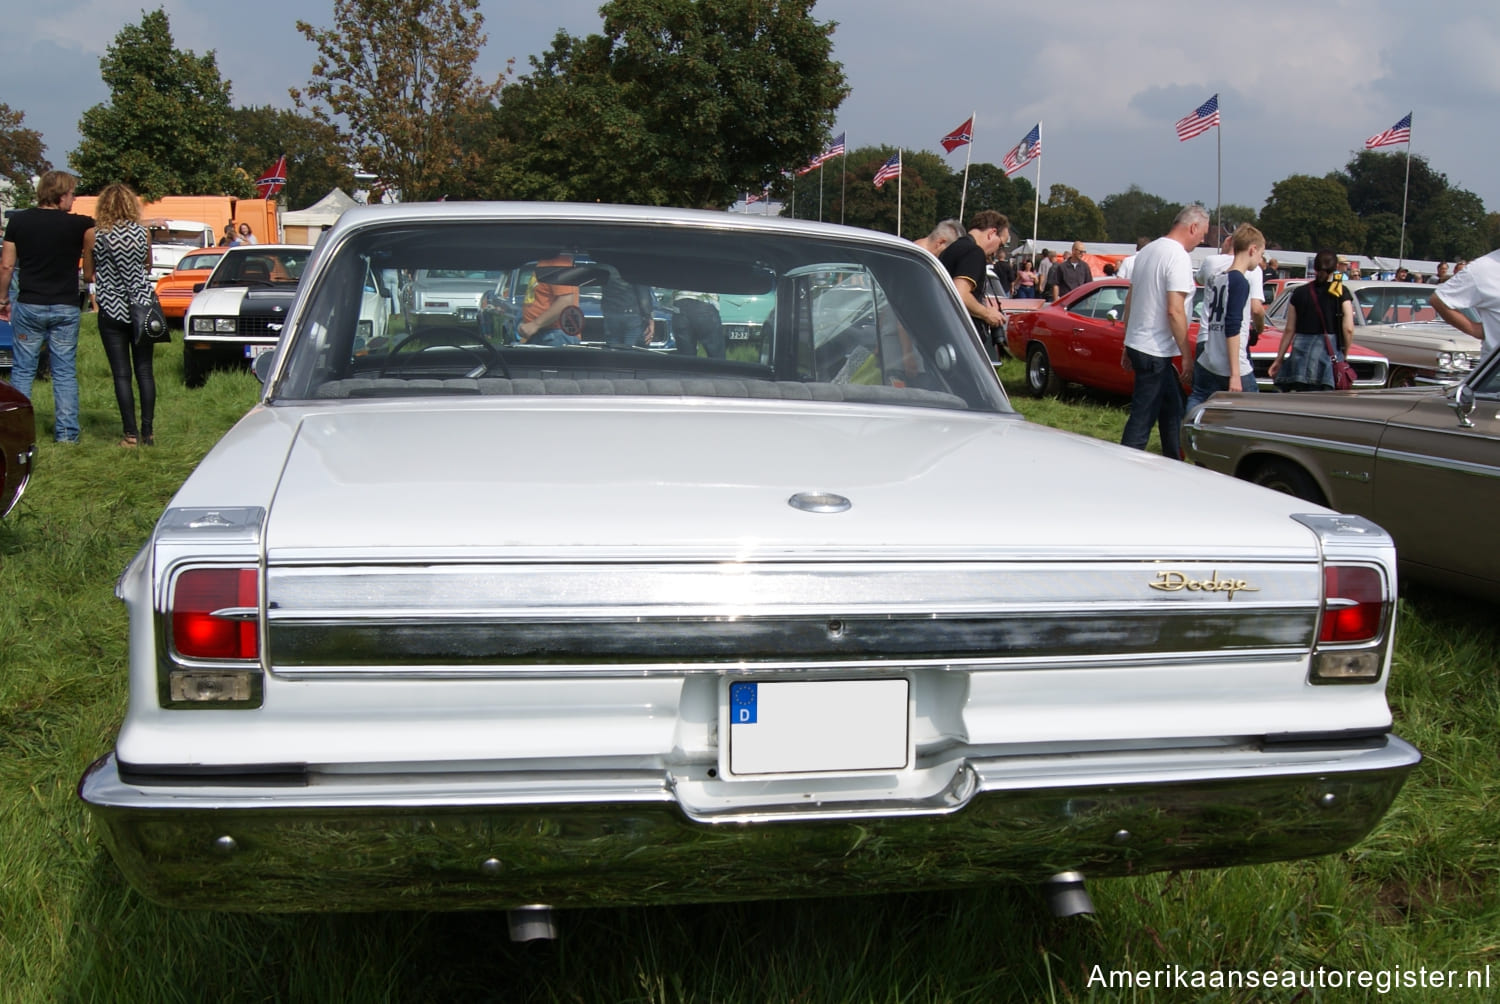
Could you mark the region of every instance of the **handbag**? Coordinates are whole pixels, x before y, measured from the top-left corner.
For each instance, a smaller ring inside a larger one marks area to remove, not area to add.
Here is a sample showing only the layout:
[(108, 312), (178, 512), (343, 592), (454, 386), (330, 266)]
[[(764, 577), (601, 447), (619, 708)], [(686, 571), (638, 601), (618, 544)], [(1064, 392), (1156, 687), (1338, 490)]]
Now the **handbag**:
[(153, 291), (145, 303), (130, 303), (130, 313), (133, 339), (136, 345), (147, 343), (170, 343), (170, 330), (159, 302)]

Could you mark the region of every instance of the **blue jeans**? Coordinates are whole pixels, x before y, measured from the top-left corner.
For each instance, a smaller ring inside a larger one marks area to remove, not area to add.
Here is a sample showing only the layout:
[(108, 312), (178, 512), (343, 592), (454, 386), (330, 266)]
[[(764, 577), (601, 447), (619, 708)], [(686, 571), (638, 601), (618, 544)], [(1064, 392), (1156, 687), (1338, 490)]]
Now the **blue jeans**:
[[(1213, 393), (1229, 391), (1229, 378), (1209, 371), (1199, 363), (1195, 362), (1193, 376), (1192, 390), (1186, 404), (1186, 411), (1190, 411), (1197, 405), (1207, 400)], [(1241, 375), (1242, 392), (1258, 392), (1259, 389), (1253, 374)]]
[(1126, 348), (1134, 374), (1134, 386), (1130, 410), (1122, 437), (1122, 445), (1141, 450), (1146, 448), (1153, 423), (1158, 426), (1163, 456), (1181, 460), (1180, 428), (1184, 413), (1184, 401), (1177, 370), (1173, 367), (1171, 358), (1153, 356), (1132, 348)]
[(561, 347), (580, 344), (580, 339), (564, 332), (560, 329), (552, 329), (545, 332), (537, 332), (528, 344)]
[(79, 395), (76, 367), (76, 359), (80, 322), (80, 311), (77, 305), (40, 305), (12, 302), (12, 320), (14, 332), (14, 362), (11, 381), (14, 387), (29, 398), (42, 345), (50, 345), (56, 440), (60, 442), (77, 442), (80, 436), (79, 415)]

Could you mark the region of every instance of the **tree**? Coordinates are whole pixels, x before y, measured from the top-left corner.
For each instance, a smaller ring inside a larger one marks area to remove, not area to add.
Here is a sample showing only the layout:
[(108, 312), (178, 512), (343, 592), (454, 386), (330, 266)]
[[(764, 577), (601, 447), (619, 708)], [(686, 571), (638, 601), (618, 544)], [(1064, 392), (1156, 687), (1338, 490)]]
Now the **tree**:
[(0, 102), (0, 177), (9, 181), (19, 194), (31, 193), (32, 178), (50, 169), (50, 164), (43, 156), (44, 144), (38, 131), (21, 127), (25, 112), (13, 111), (6, 103)]
[(723, 208), (744, 191), (758, 191), (790, 168), (804, 165), (826, 146), (837, 108), (849, 91), (840, 65), (831, 59), (833, 25), (811, 17), (814, 0), (610, 0), (602, 6), (603, 32), (580, 40), (560, 31), (548, 52), (532, 62), (532, 72), (503, 90), (500, 109), (505, 154), (494, 175), (505, 196)]
[(1125, 192), (1109, 195), (1098, 204), (1106, 224), (1107, 240), (1118, 243), (1132, 243), (1142, 237), (1154, 239), (1166, 233), (1179, 208), (1160, 197), (1143, 191), (1139, 185), (1131, 184)]
[(1093, 201), (1067, 185), (1055, 184), (1050, 187), (1048, 200), (1040, 208), (1039, 228), (1048, 239), (1092, 241), (1102, 241), (1107, 239), (1107, 230), (1103, 213)]
[(287, 109), (260, 106), (235, 109), (232, 114), (229, 144), (232, 160), (252, 182), (284, 153), (287, 157), (287, 183), (279, 197), (281, 204), (290, 208), (304, 208), (338, 187), (350, 193), (355, 184), (352, 170), (344, 157), (337, 130), (331, 125)]
[[(1031, 207), (1030, 195), (1032, 190), (1028, 184), (1025, 205), (1019, 197), (1017, 184), (1007, 177), (1002, 168), (987, 162), (979, 162), (970, 165), (964, 212), (966, 218), (979, 210), (992, 209), (1002, 213), (1013, 220), (1024, 211), (1029, 216)], [(954, 173), (956, 179), (962, 179), (962, 171)], [(963, 224), (967, 227), (968, 220), (964, 219)]]
[[(935, 155), (918, 156), (916, 152), (904, 152), (901, 178), (889, 180), (878, 190), (873, 185), (874, 174), (896, 151), (891, 147), (863, 147), (848, 152), (841, 196), (839, 173), (831, 169), (839, 162), (833, 161), (825, 166), (825, 200), (832, 192), (833, 202), (825, 202), (824, 219), (893, 234), (898, 233), (898, 191), (900, 235), (912, 239), (926, 235), (938, 221), (938, 193), (923, 171), (948, 171)], [(810, 198), (798, 189), (796, 213), (797, 218), (817, 218), (817, 190), (814, 182)], [(814, 179), (816, 171), (797, 180)]]
[(1428, 207), (1421, 220), (1417, 238), (1417, 246), (1421, 251), (1419, 257), (1442, 260), (1473, 259), (1487, 252), (1485, 229), (1486, 213), (1482, 200), (1474, 193), (1458, 188), (1448, 188), (1437, 196)]
[(1405, 251), (1401, 250), (1402, 220), (1397, 213), (1379, 212), (1364, 216), (1362, 220), (1366, 229), (1365, 241), (1361, 250), (1363, 254), (1394, 258), (1413, 257), (1412, 246), (1412, 230), (1407, 230)]
[(1416, 154), (1410, 158), (1410, 186), (1407, 185), (1407, 156), (1403, 153), (1398, 154), (1364, 150), (1351, 159), (1340, 176), (1348, 191), (1348, 199), (1351, 209), (1363, 219), (1377, 213), (1392, 213), (1399, 219), (1405, 207), (1408, 223), (1423, 214), (1430, 203), (1448, 187), (1447, 176), (1433, 170), (1425, 157)]
[(69, 161), (79, 176), (80, 191), (96, 192), (113, 181), (129, 184), (145, 200), (176, 194), (207, 194), (250, 195), (254, 189), (234, 167), (225, 139), (230, 130), (230, 85), (221, 79), (213, 51), (201, 57), (175, 48), (167, 14), (159, 8), (120, 30), (101, 61), (101, 77), (110, 90), (110, 101), (85, 110), (79, 125), (81, 141)]
[(1275, 184), (1261, 215), (1261, 227), (1269, 242), (1279, 247), (1309, 250), (1327, 247), (1346, 252), (1363, 247), (1365, 228), (1350, 207), (1345, 186), (1335, 174), (1318, 179), (1307, 175), (1293, 175)]
[(441, 197), (480, 166), (479, 153), (460, 144), (459, 130), (468, 117), (480, 114), (498, 95), (501, 80), (486, 84), (472, 72), (479, 51), (486, 41), (478, 0), (334, 0), (334, 27), (321, 30), (299, 19), (297, 29), (319, 49), (307, 88), (289, 90), (299, 109), (309, 105), (316, 120), (331, 126), (336, 117), (347, 124), (347, 151), (351, 158), (379, 178), (382, 185), (408, 201)]

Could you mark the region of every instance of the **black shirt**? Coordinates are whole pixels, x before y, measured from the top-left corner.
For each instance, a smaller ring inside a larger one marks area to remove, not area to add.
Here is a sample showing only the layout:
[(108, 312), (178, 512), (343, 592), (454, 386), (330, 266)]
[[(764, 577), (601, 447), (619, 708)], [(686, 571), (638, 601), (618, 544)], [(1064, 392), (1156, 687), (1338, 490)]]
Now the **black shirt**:
[(85, 233), (96, 225), (93, 218), (56, 209), (33, 208), (16, 213), (11, 217), (3, 240), (16, 246), (20, 290), (17, 298), (20, 302), (35, 305), (79, 305), (79, 271)]
[(970, 279), (972, 284), (970, 290), (976, 298), (982, 297), (984, 288), (986, 257), (971, 235), (966, 234), (945, 247), (939, 256), (940, 261), (955, 280), (962, 277)]

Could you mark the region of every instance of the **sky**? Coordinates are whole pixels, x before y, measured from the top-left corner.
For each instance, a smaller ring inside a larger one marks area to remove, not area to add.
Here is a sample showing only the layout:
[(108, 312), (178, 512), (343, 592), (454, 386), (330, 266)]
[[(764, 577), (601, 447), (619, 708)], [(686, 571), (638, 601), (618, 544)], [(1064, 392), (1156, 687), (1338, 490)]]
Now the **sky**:
[[(1500, 132), (1493, 127), (1500, 96), (1500, 25), (1491, 0), (1452, 0), (1425, 16), (1407, 0), (1209, 4), (1172, 0), (1130, 4), (1082, 0), (1063, 5), (966, 0), (818, 0), (813, 16), (836, 23), (834, 52), (851, 86), (833, 132), (845, 131), (849, 148), (880, 144), (941, 152), (939, 139), (976, 112), (974, 143), (945, 157), (959, 171), (966, 154), (997, 165), (1034, 124), (1042, 122), (1041, 190), (1063, 183), (1098, 201), (1133, 184), (1172, 202), (1234, 203), (1260, 210), (1276, 181), (1296, 172), (1320, 176), (1343, 167), (1369, 138), (1413, 111), (1413, 153), (1500, 211)], [(99, 76), (99, 59), (124, 24), (138, 22), (150, 0), (0, 0), (5, 56), (0, 62), (0, 100), (25, 113), (24, 126), (41, 132), (53, 165), (65, 168), (83, 110), (110, 97)], [(294, 27), (299, 17), (323, 28), (333, 24), (333, 0), (261, 0), (251, 5), (223, 0), (164, 0), (177, 49), (214, 53), (235, 105), (291, 106), (287, 88), (306, 85), (316, 52)], [(580, 36), (600, 30), (599, 0), (483, 1), (487, 41), (477, 69), (487, 79), (504, 72), (509, 59), (522, 74), (559, 29)], [(1223, 126), (1187, 142), (1178, 142), (1173, 124), (1217, 92)], [(1036, 183), (1035, 162), (1023, 174)]]

